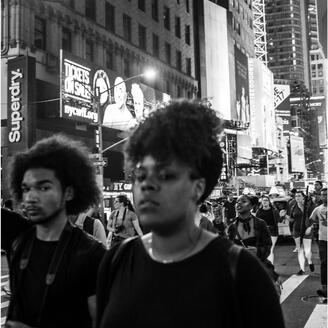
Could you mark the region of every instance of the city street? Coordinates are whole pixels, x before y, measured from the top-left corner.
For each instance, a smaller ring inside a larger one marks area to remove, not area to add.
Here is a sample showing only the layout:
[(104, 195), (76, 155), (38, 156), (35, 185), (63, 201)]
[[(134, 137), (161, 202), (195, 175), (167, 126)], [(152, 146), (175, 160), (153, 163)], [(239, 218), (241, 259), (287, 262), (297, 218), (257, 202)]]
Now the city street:
[[(311, 273), (307, 266), (305, 275), (299, 276), (294, 275), (299, 269), (297, 262), (297, 253), (293, 253), (294, 248), (290, 240), (286, 242), (281, 242), (277, 247), (275, 255), (276, 257), (276, 271), (278, 272), (283, 283), (283, 288), (281, 298), (281, 302), (286, 325), (286, 328), (325, 328), (327, 320), (327, 305), (322, 303), (322, 299), (316, 296), (316, 290), (320, 288), (320, 281), (319, 270), (320, 272), (318, 250), (315, 244), (313, 248), (313, 262), (315, 266), (315, 272)], [(1, 292), (1, 326), (3, 326), (9, 303), (8, 298), (2, 290)], [(8, 280), (8, 267), (6, 261), (6, 257), (2, 254), (1, 279), (1, 284)]]

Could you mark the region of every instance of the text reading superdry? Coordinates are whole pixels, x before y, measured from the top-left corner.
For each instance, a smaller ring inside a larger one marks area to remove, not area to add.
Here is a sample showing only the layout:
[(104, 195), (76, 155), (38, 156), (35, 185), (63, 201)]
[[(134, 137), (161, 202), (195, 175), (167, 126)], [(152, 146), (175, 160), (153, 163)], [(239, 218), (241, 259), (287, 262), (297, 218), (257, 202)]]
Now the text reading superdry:
[(21, 122), (23, 118), (21, 110), (22, 106), (21, 97), (21, 79), (23, 78), (23, 74), (21, 73), (21, 69), (18, 69), (11, 71), (11, 79), (9, 88), (10, 102), (11, 103), (10, 108), (11, 124), (8, 137), (9, 137), (9, 142), (12, 143), (19, 142), (21, 139), (21, 128), (22, 130)]

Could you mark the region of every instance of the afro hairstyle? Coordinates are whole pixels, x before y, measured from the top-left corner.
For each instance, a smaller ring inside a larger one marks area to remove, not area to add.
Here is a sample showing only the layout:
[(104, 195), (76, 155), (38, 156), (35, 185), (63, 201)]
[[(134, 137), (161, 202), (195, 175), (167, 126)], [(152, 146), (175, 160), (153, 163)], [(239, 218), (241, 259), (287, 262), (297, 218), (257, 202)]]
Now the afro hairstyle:
[(221, 173), (223, 159), (221, 150), (219, 146), (218, 136), (221, 131), (221, 121), (214, 110), (207, 107), (196, 101), (180, 100), (175, 100), (151, 113), (147, 119), (141, 124), (137, 128), (130, 137), (125, 146), (125, 151), (127, 170), (133, 170), (136, 164), (141, 161), (146, 156), (151, 155), (156, 161), (167, 164), (173, 161), (176, 161), (189, 167), (196, 176), (204, 178), (206, 182), (205, 190), (198, 203), (203, 202), (210, 194), (217, 183)]
[(66, 203), (67, 214), (77, 214), (99, 203), (99, 189), (96, 182), (95, 173), (93, 165), (89, 158), (87, 149), (81, 142), (73, 140), (61, 134), (57, 134), (49, 138), (43, 139), (39, 141), (32, 147), (26, 151), (16, 154), (13, 158), (9, 166), (10, 174), (10, 187), (13, 195), (18, 202), (22, 201), (22, 190), (21, 185), (25, 172), (32, 168), (43, 168), (53, 170), (56, 176), (60, 182), (63, 190), (70, 185), (74, 191), (74, 198)]

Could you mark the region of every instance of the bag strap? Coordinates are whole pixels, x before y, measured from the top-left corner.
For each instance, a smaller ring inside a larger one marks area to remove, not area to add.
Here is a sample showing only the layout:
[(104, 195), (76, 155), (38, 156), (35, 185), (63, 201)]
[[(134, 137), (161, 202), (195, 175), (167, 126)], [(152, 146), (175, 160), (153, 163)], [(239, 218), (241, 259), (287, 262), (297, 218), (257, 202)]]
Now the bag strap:
[(229, 249), (228, 252), (228, 256), (229, 266), (230, 272), (234, 282), (235, 282), (237, 273), (237, 267), (239, 259), (239, 256), (242, 249), (242, 247), (232, 244)]
[(120, 243), (112, 256), (108, 259), (109, 251), (103, 260), (100, 267), (98, 271), (97, 288), (97, 312), (96, 327), (100, 327), (101, 319), (108, 301), (111, 288), (113, 282), (121, 260), (124, 252), (132, 242), (132, 241), (139, 237), (132, 237), (126, 239)]

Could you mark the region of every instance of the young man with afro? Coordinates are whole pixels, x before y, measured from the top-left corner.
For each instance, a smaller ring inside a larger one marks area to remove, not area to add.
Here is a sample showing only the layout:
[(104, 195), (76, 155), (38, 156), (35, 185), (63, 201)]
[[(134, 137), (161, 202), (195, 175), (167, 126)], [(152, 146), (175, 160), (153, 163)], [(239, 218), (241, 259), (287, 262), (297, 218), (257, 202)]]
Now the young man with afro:
[(6, 327), (92, 327), (96, 312), (95, 297), (96, 279), (98, 266), (105, 252), (104, 246), (77, 227), (72, 225), (68, 219), (68, 215), (77, 214), (98, 203), (99, 199), (99, 190), (97, 186), (93, 166), (89, 159), (87, 149), (80, 143), (59, 134), (37, 142), (32, 148), (15, 156), (11, 164), (10, 186), (13, 194), (17, 201), (23, 203), (28, 218), (33, 226), (14, 242), (12, 258), (10, 264), (10, 277), (12, 296), (9, 307)]

